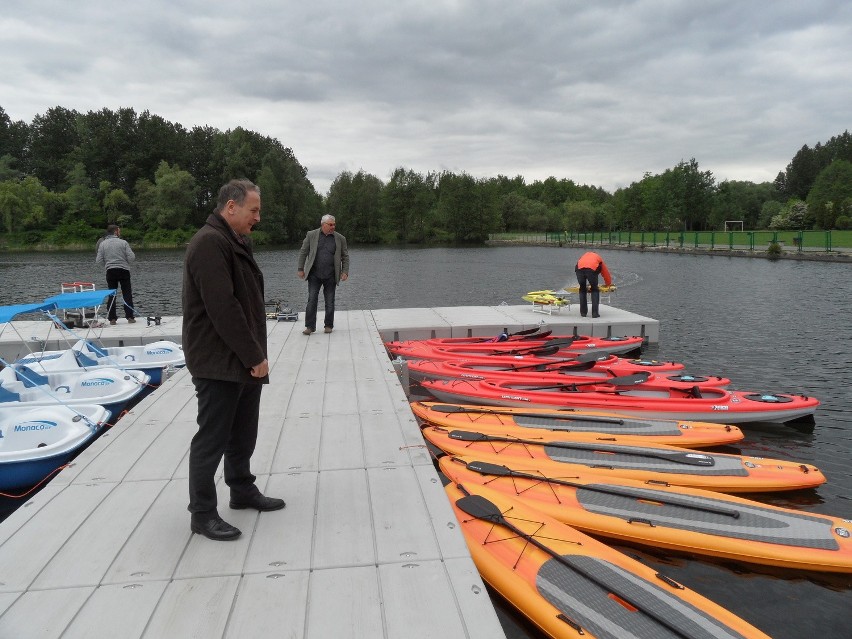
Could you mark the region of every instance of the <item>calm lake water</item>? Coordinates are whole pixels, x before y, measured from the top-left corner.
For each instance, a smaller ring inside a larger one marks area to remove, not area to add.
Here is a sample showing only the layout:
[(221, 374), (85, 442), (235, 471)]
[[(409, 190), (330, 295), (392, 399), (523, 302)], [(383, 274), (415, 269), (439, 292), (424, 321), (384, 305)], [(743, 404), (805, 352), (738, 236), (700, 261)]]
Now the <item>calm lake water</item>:
[[(805, 393), (822, 400), (811, 432), (778, 425), (745, 426), (746, 440), (730, 452), (796, 460), (818, 466), (830, 481), (816, 490), (753, 496), (777, 505), (852, 518), (852, 392), (849, 387), (852, 362), (852, 270), (849, 264), (611, 251), (603, 254), (618, 286), (612, 305), (661, 320), (661, 343), (648, 351), (651, 356), (685, 362), (689, 371), (731, 377), (733, 389)], [(580, 253), (577, 249), (524, 247), (395, 249), (352, 247), (350, 279), (338, 288), (337, 303), (340, 310), (473, 305), (522, 304), (521, 296), (529, 290), (556, 289), (573, 282), (573, 265)], [(852, 637), (852, 576), (785, 571), (704, 560), (624, 546), (620, 548), (737, 613), (776, 639)], [(0, 304), (31, 302), (58, 293), (62, 281), (91, 281), (104, 288), (103, 272), (94, 262), (94, 253), (14, 254), (0, 253)], [(134, 297), (139, 314), (180, 315), (181, 251), (139, 251), (133, 274)], [(280, 300), (302, 312), (307, 288), (296, 276), (297, 250), (259, 250), (257, 256), (266, 278), (267, 298)], [(498, 608), (509, 638), (537, 637), (509, 609)]]

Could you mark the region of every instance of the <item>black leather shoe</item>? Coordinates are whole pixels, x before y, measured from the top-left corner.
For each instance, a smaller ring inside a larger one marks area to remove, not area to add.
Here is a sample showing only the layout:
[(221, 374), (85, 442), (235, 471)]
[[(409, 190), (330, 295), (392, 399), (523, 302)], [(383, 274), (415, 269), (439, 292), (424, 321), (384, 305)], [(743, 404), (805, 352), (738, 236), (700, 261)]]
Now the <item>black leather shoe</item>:
[(236, 501), (232, 499), (229, 505), (231, 509), (255, 509), (263, 512), (279, 510), (284, 508), (286, 504), (283, 499), (268, 497), (259, 493), (253, 497), (244, 500)]
[(219, 541), (224, 541), (235, 540), (241, 535), (241, 531), (235, 527), (229, 524), (219, 517), (214, 517), (203, 520), (192, 519), (191, 524), (191, 528), (192, 532), (202, 535), (212, 540)]

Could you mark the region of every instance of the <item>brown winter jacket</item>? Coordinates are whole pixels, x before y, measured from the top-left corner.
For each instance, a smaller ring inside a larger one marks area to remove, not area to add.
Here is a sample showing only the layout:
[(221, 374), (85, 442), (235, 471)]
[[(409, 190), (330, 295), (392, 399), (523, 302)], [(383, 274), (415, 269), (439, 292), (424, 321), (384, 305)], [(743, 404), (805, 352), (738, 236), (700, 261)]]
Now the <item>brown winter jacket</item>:
[(250, 369), (267, 358), (266, 319), (263, 275), (255, 261), (247, 238), (245, 245), (239, 242), (230, 227), (220, 215), (214, 213), (208, 217), (205, 225), (191, 239), (185, 255), (182, 293), (183, 315), (182, 343), (187, 367), (193, 377), (248, 383), (268, 383), (268, 377), (256, 378), (251, 376)]

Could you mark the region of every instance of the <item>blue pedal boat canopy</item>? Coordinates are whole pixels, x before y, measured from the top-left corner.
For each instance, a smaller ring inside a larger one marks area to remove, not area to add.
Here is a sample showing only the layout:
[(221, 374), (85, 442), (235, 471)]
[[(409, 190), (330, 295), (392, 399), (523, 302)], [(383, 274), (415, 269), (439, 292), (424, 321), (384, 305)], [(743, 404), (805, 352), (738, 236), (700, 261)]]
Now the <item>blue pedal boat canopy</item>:
[(53, 303), (58, 310), (74, 309), (99, 306), (104, 303), (107, 297), (115, 294), (116, 289), (100, 289), (100, 290), (66, 293), (59, 294), (45, 299), (44, 303)]
[(44, 302), (24, 304), (8, 305), (0, 305), (0, 323), (8, 323), (15, 317), (22, 314), (43, 312), (53, 310), (57, 308), (55, 303), (45, 300)]

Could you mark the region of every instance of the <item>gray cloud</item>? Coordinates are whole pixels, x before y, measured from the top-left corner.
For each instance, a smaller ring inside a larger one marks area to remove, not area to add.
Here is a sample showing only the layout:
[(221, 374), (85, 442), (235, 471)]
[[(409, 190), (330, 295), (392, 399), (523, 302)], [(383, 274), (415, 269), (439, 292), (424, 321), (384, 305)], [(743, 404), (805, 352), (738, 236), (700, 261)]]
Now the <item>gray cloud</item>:
[(772, 180), (802, 145), (824, 141), (848, 128), (852, 48), (852, 6), (848, 2), (781, 0), (773, 3), (681, 0), (503, 2), (495, 0), (371, 1), (355, 3), (258, 0), (229, 4), (184, 0), (157, 0), (136, 5), (93, 0), (80, 6), (58, 1), (11, 2), (0, 17), (4, 38), (0, 43), (0, 104), (13, 119), (27, 120), (55, 105), (84, 111), (127, 106), (152, 112), (188, 127), (207, 124), (226, 130), (240, 125), (277, 138), (293, 149), (321, 193), (341, 170), (364, 170), (386, 179), (397, 165), (424, 172), (448, 169), (478, 176), (523, 175), (530, 181), (551, 175), (614, 189), (692, 157), (719, 179)]

